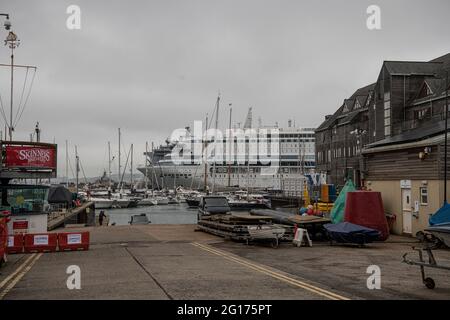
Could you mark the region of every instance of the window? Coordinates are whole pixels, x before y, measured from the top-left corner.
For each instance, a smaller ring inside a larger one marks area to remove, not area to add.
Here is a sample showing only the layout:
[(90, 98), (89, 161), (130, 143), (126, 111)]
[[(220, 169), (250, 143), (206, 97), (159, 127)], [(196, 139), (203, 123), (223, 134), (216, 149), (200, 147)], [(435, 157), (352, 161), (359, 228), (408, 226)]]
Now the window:
[(49, 210), (48, 200), (48, 187), (38, 186), (29, 186), (14, 185), (6, 187), (1, 187), (0, 190), (2, 196), (0, 205), (2, 210), (8, 210), (17, 214), (24, 214), (36, 212), (43, 212)]
[(420, 190), (420, 197), (421, 205), (427, 205), (428, 203), (428, 191), (427, 187), (421, 187)]
[(390, 93), (388, 92), (385, 93), (384, 112), (384, 126), (385, 136), (389, 136), (391, 133), (391, 109), (390, 102), (389, 97), (390, 99)]

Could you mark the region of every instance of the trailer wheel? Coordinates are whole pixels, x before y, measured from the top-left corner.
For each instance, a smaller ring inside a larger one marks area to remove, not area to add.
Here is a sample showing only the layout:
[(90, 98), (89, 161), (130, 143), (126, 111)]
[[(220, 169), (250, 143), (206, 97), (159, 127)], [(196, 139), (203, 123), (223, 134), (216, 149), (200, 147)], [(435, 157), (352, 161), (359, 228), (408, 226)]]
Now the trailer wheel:
[(278, 248), (279, 244), (279, 241), (277, 237), (276, 239), (274, 239), (271, 243), (272, 248)]
[(429, 289), (434, 289), (435, 287), (435, 281), (431, 278), (427, 277), (429, 278), (425, 278), (424, 281), (425, 286)]

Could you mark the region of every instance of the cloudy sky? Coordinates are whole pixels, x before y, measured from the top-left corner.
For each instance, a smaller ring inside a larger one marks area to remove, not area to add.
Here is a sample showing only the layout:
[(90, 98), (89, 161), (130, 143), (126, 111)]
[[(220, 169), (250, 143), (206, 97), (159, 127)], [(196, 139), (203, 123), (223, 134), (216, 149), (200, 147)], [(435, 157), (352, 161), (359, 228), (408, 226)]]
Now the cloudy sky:
[[(318, 126), (326, 114), (333, 113), (345, 98), (358, 88), (375, 81), (383, 60), (429, 60), (450, 52), (449, 23), (450, 2), (446, 0), (415, 1), (409, 0), (330, 0), (326, 1), (308, 0), (165, 0), (157, 1), (63, 0), (9, 1), (1, 0), (0, 13), (10, 13), (14, 30), (22, 41), (15, 55), (17, 64), (36, 65), (38, 69), (30, 98), (16, 128), (15, 138), (28, 140), (36, 121), (41, 122), (42, 140), (59, 143), (59, 176), (65, 173), (65, 140), (69, 141), (71, 158), (76, 143), (87, 176), (99, 175), (107, 165), (107, 142), (111, 140), (113, 153), (117, 152), (117, 127), (123, 128), (123, 149), (134, 143), (136, 163), (142, 163), (145, 141), (160, 143), (175, 129), (189, 125), (211, 113), (219, 90), (222, 97), (222, 127), (228, 120), (228, 103), (233, 103), (234, 122), (243, 122), (248, 107), (253, 106), (255, 123), (260, 116), (264, 124), (287, 124), (287, 119), (294, 119), (297, 126)], [(367, 6), (375, 4), (381, 8), (381, 30), (371, 31), (366, 28)], [(73, 3), (81, 8), (81, 30), (66, 29), (67, 7)], [(4, 107), (9, 116), (9, 69), (2, 67), (0, 71), (0, 92)], [(17, 70), (15, 100), (20, 101), (25, 72)], [(0, 46), (0, 63), (9, 63), (9, 50)], [(2, 40), (7, 34), (2, 27), (0, 33)]]

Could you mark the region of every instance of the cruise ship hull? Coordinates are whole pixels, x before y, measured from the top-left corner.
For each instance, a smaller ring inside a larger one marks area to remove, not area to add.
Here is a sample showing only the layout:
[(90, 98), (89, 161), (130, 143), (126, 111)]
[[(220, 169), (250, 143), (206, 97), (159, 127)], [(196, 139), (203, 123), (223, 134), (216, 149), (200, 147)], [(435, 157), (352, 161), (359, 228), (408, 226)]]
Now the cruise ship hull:
[[(217, 174), (209, 173), (207, 179), (207, 184), (210, 190), (214, 187), (216, 191), (230, 187), (249, 188), (254, 189), (283, 191), (285, 194), (300, 195), (302, 194), (305, 176), (299, 173), (283, 172), (283, 167), (270, 174), (255, 173), (255, 171), (264, 171), (263, 167), (251, 167), (249, 175), (246, 171), (248, 168), (240, 168), (238, 173), (227, 174), (227, 166), (216, 167)], [(198, 189), (203, 189), (205, 180), (204, 175), (204, 166), (192, 165), (177, 166), (173, 165), (171, 166), (159, 166), (155, 168), (138, 168), (138, 170), (147, 176), (150, 185), (156, 188), (174, 188), (180, 186), (187, 188)], [(233, 171), (237, 171), (235, 167)]]

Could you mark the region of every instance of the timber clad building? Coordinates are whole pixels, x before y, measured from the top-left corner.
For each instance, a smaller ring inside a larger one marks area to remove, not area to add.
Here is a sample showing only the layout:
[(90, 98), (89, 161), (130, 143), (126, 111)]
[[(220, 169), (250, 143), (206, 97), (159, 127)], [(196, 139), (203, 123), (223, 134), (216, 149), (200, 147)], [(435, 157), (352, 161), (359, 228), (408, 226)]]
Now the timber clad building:
[(338, 187), (344, 185), (346, 177), (351, 177), (359, 187), (365, 186), (368, 190), (381, 191), (386, 212), (394, 213), (397, 219), (393, 229), (395, 233), (413, 234), (428, 226), (428, 218), (444, 203), (444, 157), (445, 107), (448, 90), (447, 74), (450, 70), (450, 54), (441, 57), (428, 62), (384, 61), (376, 82), (360, 89), (347, 99), (333, 115), (326, 117), (324, 122), (316, 129), (316, 149), (317, 171), (327, 174), (329, 183), (335, 183)]

